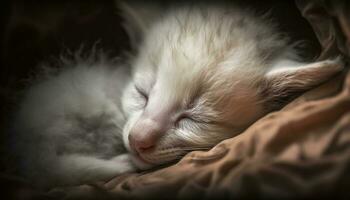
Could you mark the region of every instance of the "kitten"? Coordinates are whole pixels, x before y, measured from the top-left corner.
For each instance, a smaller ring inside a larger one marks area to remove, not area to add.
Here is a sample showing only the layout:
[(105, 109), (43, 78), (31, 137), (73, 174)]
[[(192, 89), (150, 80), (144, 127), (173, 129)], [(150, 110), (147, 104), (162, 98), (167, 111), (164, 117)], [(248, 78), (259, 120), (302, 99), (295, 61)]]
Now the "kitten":
[(24, 175), (41, 186), (71, 185), (100, 180), (105, 180), (122, 173), (134, 170), (135, 166), (140, 169), (146, 169), (177, 160), (190, 151), (210, 148), (221, 141), (239, 134), (262, 116), (283, 106), (287, 100), (296, 93), (302, 92), (319, 84), (341, 70), (343, 66), (339, 59), (310, 63), (302, 62), (293, 45), (288, 45), (288, 39), (280, 34), (273, 24), (265, 17), (256, 16), (250, 12), (235, 6), (203, 5), (190, 6), (185, 4), (165, 8), (139, 2), (122, 2), (121, 6), (126, 28), (137, 53), (130, 61), (133, 68), (129, 79), (124, 67), (114, 68), (105, 62), (89, 63), (79, 62), (73, 67), (32, 87), (22, 102), (16, 123), (18, 129), (16, 137), (18, 150), (21, 154)]
[(267, 16), (257, 16), (248, 10), (240, 8), (231, 4), (225, 5), (210, 4), (200, 5), (179, 4), (171, 7), (164, 7), (136, 2), (122, 3), (123, 15), (127, 22), (126, 28), (138, 53), (132, 63), (133, 69), (132, 80), (127, 87), (123, 96), (123, 107), (128, 119), (123, 132), (124, 143), (131, 154), (133, 162), (142, 170), (179, 159), (188, 152), (193, 150), (208, 149), (224, 139), (230, 138), (240, 133), (268, 112), (279, 109), (287, 102), (298, 94), (323, 82), (344, 68), (340, 58), (312, 63), (303, 62), (296, 49), (296, 43), (290, 45), (287, 37), (282, 35)]

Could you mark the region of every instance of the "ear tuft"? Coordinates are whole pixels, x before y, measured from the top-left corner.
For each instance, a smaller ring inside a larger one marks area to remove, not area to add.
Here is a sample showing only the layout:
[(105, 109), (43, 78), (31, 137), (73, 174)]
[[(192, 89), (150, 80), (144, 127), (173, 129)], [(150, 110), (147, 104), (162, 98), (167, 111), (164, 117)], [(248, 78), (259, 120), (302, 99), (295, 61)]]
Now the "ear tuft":
[(267, 72), (264, 77), (262, 86), (260, 86), (263, 97), (267, 99), (267, 105), (271, 110), (275, 110), (279, 109), (288, 102), (304, 92), (326, 81), (336, 74), (344, 69), (344, 64), (343, 60), (339, 57), (332, 60), (327, 60), (313, 63), (309, 64), (305, 64), (293, 62), (280, 62), (279, 64), (293, 63), (293, 66), (274, 66), (271, 71)]

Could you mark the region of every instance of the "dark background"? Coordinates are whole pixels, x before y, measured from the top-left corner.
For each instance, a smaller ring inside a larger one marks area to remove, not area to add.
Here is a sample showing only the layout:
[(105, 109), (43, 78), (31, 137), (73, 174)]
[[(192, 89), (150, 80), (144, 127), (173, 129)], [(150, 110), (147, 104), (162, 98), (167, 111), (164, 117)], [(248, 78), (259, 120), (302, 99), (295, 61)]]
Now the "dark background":
[[(1, 171), (8, 174), (14, 172), (11, 155), (6, 152), (8, 134), (11, 134), (11, 119), (16, 109), (16, 105), (21, 93), (28, 85), (28, 80), (33, 74), (41, 63), (48, 62), (68, 49), (77, 50), (83, 43), (87, 50), (99, 41), (97, 47), (102, 48), (113, 56), (117, 56), (130, 49), (128, 39), (121, 25), (122, 20), (115, 5), (114, 1), (88, 0), (81, 1), (21, 1), (2, 1), (0, 9), (1, 16), (0, 23), (0, 42), (1, 47), (0, 58), (0, 126), (1, 133), (0, 138), (1, 145), (0, 160)], [(272, 0), (258, 1), (246, 0), (237, 2), (247, 5), (262, 13), (270, 10), (274, 19), (279, 25), (281, 30), (289, 34), (293, 40), (303, 40), (307, 41), (304, 50), (310, 58), (316, 57), (320, 51), (320, 47), (309, 24), (300, 14), (295, 5), (293, 0)]]

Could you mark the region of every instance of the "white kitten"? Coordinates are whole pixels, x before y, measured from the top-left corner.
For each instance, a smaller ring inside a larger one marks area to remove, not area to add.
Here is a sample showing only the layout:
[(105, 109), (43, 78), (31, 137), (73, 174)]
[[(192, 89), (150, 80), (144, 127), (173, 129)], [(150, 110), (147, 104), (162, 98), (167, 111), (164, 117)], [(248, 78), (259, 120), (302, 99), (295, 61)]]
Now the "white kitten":
[[(198, 5), (194, 6), (182, 5), (166, 8), (129, 2), (121, 5), (126, 21), (125, 25), (137, 54), (131, 62), (133, 67), (132, 80), (128, 81), (128, 74), (123, 67), (115, 68), (104, 62), (91, 63), (80, 61), (73, 67), (32, 87), (23, 99), (16, 123), (17, 129), (16, 140), (24, 175), (41, 186), (69, 185), (111, 178), (121, 173), (134, 169), (123, 146), (130, 152), (132, 160), (137, 167), (143, 169), (177, 160), (190, 151), (200, 149), (208, 149), (224, 139), (232, 137), (240, 133), (259, 118), (269, 112), (278, 109), (293, 95), (306, 90), (326, 80), (331, 76), (343, 68), (339, 60), (330, 60), (308, 64), (301, 62), (292, 46), (287, 44), (287, 38), (283, 37), (265, 17), (257, 17), (247, 11), (233, 6)], [(124, 92), (121, 105), (121, 91), (127, 81), (128, 83)]]
[(178, 159), (189, 151), (209, 148), (223, 140), (237, 135), (262, 116), (269, 112), (278, 109), (294, 96), (324, 81), (341, 70), (343, 66), (340, 60), (330, 60), (314, 63), (303, 63), (299, 57), (293, 45), (288, 45), (288, 38), (279, 33), (275, 26), (265, 17), (256, 16), (247, 10), (241, 9), (230, 4), (225, 6), (215, 5), (177, 5), (173, 7), (165, 8), (134, 2), (128, 4), (122, 3), (127, 30), (133, 39), (133, 44), (139, 52), (132, 64), (134, 68), (132, 81), (127, 88), (123, 97), (123, 107), (128, 119), (123, 135), (124, 141), (128, 149), (133, 155), (133, 160), (137, 166), (144, 169), (157, 165), (170, 162)]

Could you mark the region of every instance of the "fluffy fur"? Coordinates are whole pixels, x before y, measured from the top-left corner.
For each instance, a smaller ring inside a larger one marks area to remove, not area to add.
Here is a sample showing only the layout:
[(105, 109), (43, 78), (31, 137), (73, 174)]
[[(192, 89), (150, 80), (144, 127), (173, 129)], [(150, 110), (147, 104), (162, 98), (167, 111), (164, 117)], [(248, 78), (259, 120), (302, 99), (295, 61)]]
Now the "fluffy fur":
[(126, 119), (121, 110), (120, 96), (129, 76), (128, 68), (120, 64), (109, 61), (102, 56), (92, 54), (90, 58), (76, 58), (70, 61), (65, 59), (61, 64), (64, 70), (54, 73), (50, 73), (42, 80), (30, 87), (22, 100), (15, 123), (16, 134), (14, 138), (16, 153), (19, 157), (20, 170), (25, 177), (40, 187), (47, 187), (63, 185), (74, 185), (109, 178), (118, 174), (134, 170), (123, 144), (121, 137), (121, 133)]
[[(331, 76), (342, 69), (342, 64), (339, 59), (307, 64), (302, 62), (293, 47), (265, 17), (256, 16), (249, 11), (234, 6), (200, 5), (178, 5), (173, 7), (161, 8), (134, 2), (121, 4), (126, 26), (136, 53), (130, 60), (132, 71), (130, 79), (126, 68), (122, 66), (117, 68), (103, 59), (94, 63), (79, 61), (63, 71), (31, 87), (22, 102), (15, 124), (17, 128), (16, 146), (20, 156), (22, 171), (26, 177), (43, 186), (69, 185), (107, 179), (124, 172), (133, 170), (134, 166), (144, 169), (177, 160), (190, 151), (208, 149), (223, 140), (237, 135), (266, 113), (279, 108), (286, 102), (280, 100), (287, 98), (292, 94), (304, 91), (326, 80)], [(135, 141), (148, 147), (143, 149), (135, 147)]]

